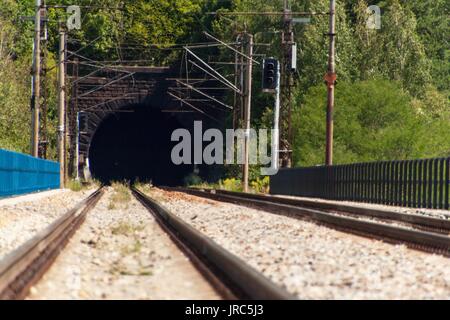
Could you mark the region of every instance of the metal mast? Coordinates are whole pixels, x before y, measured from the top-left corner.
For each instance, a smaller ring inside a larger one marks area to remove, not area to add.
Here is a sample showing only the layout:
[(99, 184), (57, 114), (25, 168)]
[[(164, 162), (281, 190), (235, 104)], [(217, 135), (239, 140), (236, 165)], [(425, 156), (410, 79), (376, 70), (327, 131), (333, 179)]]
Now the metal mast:
[(60, 178), (61, 188), (64, 188), (65, 184), (65, 123), (66, 117), (65, 110), (66, 104), (65, 93), (66, 87), (65, 83), (66, 75), (65, 63), (66, 41), (66, 33), (61, 23), (59, 28), (60, 42), (59, 52), (58, 83), (58, 117), (59, 121), (58, 132), (58, 158), (60, 165)]
[(330, 25), (329, 38), (330, 36), (329, 50), (328, 71), (325, 77), (325, 81), (327, 86), (328, 98), (327, 108), (326, 131), (326, 150), (325, 163), (329, 166), (333, 164), (333, 147), (334, 125), (334, 93), (336, 80), (335, 59), (335, 12), (336, 4), (335, 0), (330, 0)]
[(39, 141), (40, 119), (40, 85), (41, 63), (41, 42), (40, 44), (41, 36), (41, 11), (42, 7), (41, 0), (36, 0), (35, 23), (34, 47), (33, 82), (31, 105), (32, 112), (31, 127), (31, 152), (32, 156), (37, 157), (39, 156)]
[(245, 162), (243, 166), (243, 188), (244, 192), (248, 192), (249, 180), (249, 163), (250, 141), (251, 117), (252, 88), (253, 66), (252, 58), (253, 56), (253, 35), (246, 33), (246, 43), (247, 51), (246, 53), (248, 57), (247, 61), (247, 65), (245, 69), (245, 92), (244, 97), (245, 101), (244, 108), (244, 115), (245, 137), (245, 151), (244, 149), (245, 157)]
[(291, 128), (293, 98), (292, 96), (292, 92), (294, 85), (294, 72), (292, 63), (293, 59), (293, 48), (295, 47), (294, 26), (292, 13), (289, 7), (288, 0), (284, 0), (283, 30), (282, 37), (282, 46), (281, 87), (281, 97), (280, 134), (280, 157), (281, 167), (292, 167), (292, 126)]

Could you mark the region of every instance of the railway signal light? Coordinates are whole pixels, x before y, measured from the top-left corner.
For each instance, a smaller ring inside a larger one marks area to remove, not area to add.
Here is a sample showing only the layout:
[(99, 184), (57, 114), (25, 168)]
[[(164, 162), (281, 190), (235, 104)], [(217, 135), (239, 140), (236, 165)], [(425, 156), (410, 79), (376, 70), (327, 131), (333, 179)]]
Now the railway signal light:
[(274, 92), (278, 86), (279, 80), (279, 61), (273, 58), (269, 58), (264, 60), (263, 67), (263, 91), (266, 92)]
[(84, 134), (88, 133), (89, 127), (89, 115), (85, 112), (80, 112), (79, 111), (78, 116), (79, 134)]
[(270, 169), (265, 169), (265, 174), (269, 175), (273, 175), (277, 174), (279, 167), (280, 139), (279, 133), (280, 113), (280, 71), (280, 64), (278, 60), (273, 58), (269, 58), (264, 60), (263, 65), (263, 92), (272, 93), (275, 95), (274, 115), (274, 124), (272, 140), (272, 164)]

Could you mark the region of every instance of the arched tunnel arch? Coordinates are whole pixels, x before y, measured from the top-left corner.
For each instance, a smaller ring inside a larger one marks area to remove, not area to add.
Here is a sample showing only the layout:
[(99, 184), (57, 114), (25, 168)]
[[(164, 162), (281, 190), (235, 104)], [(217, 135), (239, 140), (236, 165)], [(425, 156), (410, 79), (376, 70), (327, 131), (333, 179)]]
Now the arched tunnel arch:
[(184, 178), (193, 171), (193, 167), (189, 165), (175, 166), (171, 160), (171, 151), (176, 142), (171, 142), (171, 135), (174, 130), (184, 127), (172, 113), (165, 113), (156, 108), (147, 108), (142, 105), (131, 105), (106, 117), (98, 127), (92, 139), (89, 150), (89, 159), (91, 175), (96, 179), (104, 183), (109, 183), (113, 181), (128, 181), (133, 182), (137, 180), (147, 182), (151, 181), (156, 185), (174, 186), (183, 184)]
[[(169, 67), (115, 66), (114, 70), (108, 69), (91, 77), (90, 69), (75, 75), (78, 81), (74, 90), (78, 94), (70, 99), (69, 120), (70, 137), (79, 137), (69, 141), (69, 160), (68, 169), (70, 175), (87, 179), (91, 176), (105, 183), (127, 180), (133, 182), (138, 179), (144, 182), (152, 181), (156, 185), (185, 185), (186, 179), (198, 181), (198, 175), (203, 179), (214, 179), (220, 175), (222, 166), (188, 165), (175, 166), (171, 160), (171, 150), (179, 142), (171, 142), (171, 134), (175, 129), (184, 128), (193, 133), (194, 121), (202, 121), (204, 130), (210, 127), (216, 127), (228, 117), (228, 111), (215, 108), (204, 102), (204, 97), (183, 87), (177, 80), (180, 75), (180, 66)], [(197, 84), (197, 88), (203, 88), (217, 100), (224, 96), (224, 89), (210, 90), (218, 84), (206, 78)], [(177, 96), (198, 102), (197, 106), (208, 114), (208, 116), (187, 104), (181, 103)], [(203, 78), (202, 74), (191, 74), (195, 78)], [(118, 73), (121, 77), (119, 82), (115, 77)], [(80, 79), (80, 74), (87, 74)], [(78, 110), (77, 114), (70, 110)]]

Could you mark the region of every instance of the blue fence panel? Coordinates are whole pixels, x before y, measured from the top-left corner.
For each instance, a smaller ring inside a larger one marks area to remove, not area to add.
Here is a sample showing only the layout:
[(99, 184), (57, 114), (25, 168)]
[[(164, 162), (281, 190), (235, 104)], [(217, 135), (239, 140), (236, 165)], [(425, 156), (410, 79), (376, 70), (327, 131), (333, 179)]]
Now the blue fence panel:
[(5, 197), (41, 191), (59, 188), (60, 184), (59, 169), (59, 164), (56, 162), (35, 158), (27, 155), (0, 149), (0, 198)]

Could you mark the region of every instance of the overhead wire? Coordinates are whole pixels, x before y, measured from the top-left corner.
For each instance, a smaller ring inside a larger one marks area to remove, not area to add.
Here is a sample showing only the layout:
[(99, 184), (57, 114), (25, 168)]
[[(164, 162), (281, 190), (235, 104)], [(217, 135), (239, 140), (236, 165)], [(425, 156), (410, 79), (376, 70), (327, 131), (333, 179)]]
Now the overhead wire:
[[(142, 44), (131, 39), (126, 39), (128, 40), (117, 45), (117, 41), (110, 49), (114, 49), (118, 51), (127, 50), (163, 51), (168, 51), (183, 50), (184, 54), (182, 60), (185, 59), (187, 65), (188, 60), (186, 50), (185, 52), (186, 47), (195, 48), (200, 48), (217, 47), (221, 45), (214, 42), (181, 43), (176, 44), (158, 43)], [(129, 60), (123, 59), (122, 54), (119, 54), (120, 59), (112, 61), (101, 61), (90, 59), (78, 53), (82, 52), (91, 46), (97, 41), (101, 39), (101, 35), (96, 38), (75, 51), (70, 53), (72, 54), (68, 58), (75, 56), (90, 62), (91, 63), (82, 62), (80, 63), (89, 66), (99, 68), (100, 70), (107, 69), (118, 72), (130, 73), (125, 70), (120, 70), (106, 64), (107, 63), (121, 64), (130, 63), (140, 63), (153, 62), (153, 60), (142, 59), (136, 60)], [(194, 15), (197, 21), (203, 26), (205, 30), (209, 31), (201, 20), (198, 15)], [(186, 65), (186, 81), (189, 83), (189, 70)], [(82, 43), (78, 39), (73, 39), (73, 42)], [(84, 15), (83, 20), (87, 19), (87, 15)], [(224, 106), (230, 108), (230, 106), (220, 103)], [(182, 66), (180, 69), (180, 75), (182, 72)], [(126, 12), (124, 16), (128, 16)], [(236, 45), (233, 43), (229, 45)], [(93, 1), (91, 0), (91, 5)]]

